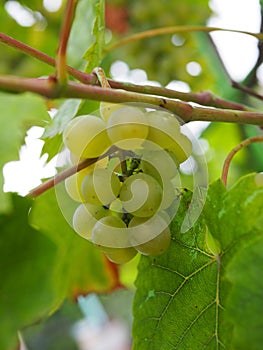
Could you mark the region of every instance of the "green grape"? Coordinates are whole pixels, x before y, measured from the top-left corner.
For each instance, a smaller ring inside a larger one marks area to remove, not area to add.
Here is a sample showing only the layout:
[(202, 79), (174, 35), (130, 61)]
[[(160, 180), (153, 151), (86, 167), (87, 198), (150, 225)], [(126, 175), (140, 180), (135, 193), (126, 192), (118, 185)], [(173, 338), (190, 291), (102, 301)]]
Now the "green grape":
[(107, 122), (109, 119), (111, 115), (114, 111), (124, 107), (123, 105), (114, 103), (104, 102), (100, 102), (100, 113), (103, 119)]
[(130, 248), (107, 248), (107, 250), (106, 251), (102, 249), (101, 249), (109, 260), (117, 264), (122, 264), (126, 263), (132, 259), (137, 255), (137, 250), (132, 247), (128, 247)]
[[(107, 165), (108, 161), (108, 157), (99, 160), (95, 163), (84, 169), (76, 173), (69, 177), (65, 180), (65, 185), (66, 191), (70, 197), (74, 200), (78, 202), (82, 202), (85, 201), (82, 192), (81, 187), (82, 189), (82, 183), (86, 175), (87, 175), (93, 171), (95, 167), (101, 168), (105, 168)], [(72, 157), (73, 160), (76, 161), (76, 157)], [(72, 154), (71, 152), (70, 157)], [(73, 164), (76, 165), (77, 163)]]
[(103, 251), (110, 261), (120, 264), (125, 263), (131, 260), (138, 252), (132, 247), (130, 247), (128, 240), (128, 232), (127, 228), (125, 224), (119, 217), (113, 216), (106, 216), (99, 220), (95, 225), (92, 231), (92, 239), (93, 243), (97, 245), (101, 251)]
[(132, 107), (123, 107), (113, 112), (110, 117), (107, 124), (107, 132), (110, 138), (111, 142), (115, 144), (119, 147), (126, 150), (135, 149), (141, 146), (148, 134), (148, 125), (147, 120), (143, 111), (138, 108)]
[(88, 168), (86, 168), (76, 173), (69, 177), (65, 180), (65, 188), (68, 195), (74, 200), (78, 202), (83, 202), (84, 200), (81, 190), (82, 182), (85, 177), (90, 171)]
[(117, 175), (108, 169), (96, 168), (93, 172), (89, 174), (83, 179), (82, 186), (82, 195), (86, 202), (96, 205), (106, 205), (110, 204), (114, 200), (115, 200), (119, 193), (120, 192), (121, 184)]
[(140, 173), (138, 174), (132, 175), (125, 180), (122, 186), (120, 193), (120, 199), (122, 202), (124, 209), (135, 216), (144, 217), (148, 217), (153, 215), (158, 209), (161, 203), (162, 197), (162, 189), (158, 181), (149, 175)]
[(179, 135), (178, 135), (177, 139), (172, 141), (168, 148), (175, 156), (179, 163), (181, 163), (185, 161), (191, 154), (192, 150), (192, 144), (190, 140), (186, 135), (182, 134), (181, 134)]
[(118, 197), (117, 199), (116, 199), (112, 202), (111, 203), (109, 208), (111, 213), (111, 215), (122, 217), (123, 215), (123, 210), (122, 203)]
[(166, 112), (160, 111), (151, 111), (146, 114), (148, 120), (149, 126), (149, 132), (147, 137), (147, 141), (143, 144), (146, 149), (156, 150), (156, 144), (163, 149), (166, 149), (172, 151), (176, 157), (176, 162), (182, 163), (184, 161), (190, 156), (192, 149), (191, 141), (187, 137), (181, 133), (180, 129), (180, 125), (176, 117)]
[(167, 146), (171, 141), (172, 138), (177, 136), (180, 132), (180, 125), (176, 117), (167, 112), (156, 110), (158, 111), (151, 111), (145, 114), (149, 125), (149, 132), (147, 138), (150, 141), (158, 145), (163, 149), (167, 148)]
[(141, 167), (144, 173), (146, 173), (154, 177), (160, 182), (160, 180), (163, 181), (163, 179), (170, 179), (176, 176), (178, 172), (177, 164), (174, 159), (170, 155), (170, 153), (164, 150), (156, 151), (147, 151), (147, 150), (143, 152), (141, 162)]
[(137, 251), (144, 255), (157, 255), (161, 254), (169, 247), (171, 239), (171, 235), (169, 227), (165, 218), (165, 216), (159, 214), (149, 219), (136, 217), (132, 218), (129, 224), (129, 228), (131, 228), (129, 237), (131, 244), (135, 247)]
[(74, 118), (68, 125), (63, 134), (63, 141), (65, 145), (69, 150), (80, 158), (94, 158), (99, 156), (103, 153), (108, 149), (110, 145), (110, 141), (107, 135), (106, 128), (106, 123), (101, 119), (95, 116), (91, 115), (86, 115)]
[(92, 230), (97, 221), (103, 217), (107, 216), (109, 211), (103, 207), (101, 206), (97, 206), (85, 203), (86, 204), (80, 204), (74, 212), (72, 224), (74, 229), (79, 235), (88, 240), (91, 240), (92, 236)]
[(160, 207), (160, 209), (165, 209), (169, 208), (175, 199), (176, 195), (175, 194), (175, 189), (172, 182), (170, 180), (166, 179), (164, 179), (164, 181), (162, 183), (162, 201)]

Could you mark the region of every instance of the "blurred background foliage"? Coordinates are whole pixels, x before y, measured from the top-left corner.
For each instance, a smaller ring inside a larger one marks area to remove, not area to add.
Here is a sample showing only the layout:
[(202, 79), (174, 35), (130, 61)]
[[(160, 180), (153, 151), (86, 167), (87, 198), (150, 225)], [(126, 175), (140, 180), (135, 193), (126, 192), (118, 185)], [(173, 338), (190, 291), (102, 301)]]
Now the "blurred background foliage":
[[(136, 69), (144, 70), (149, 80), (164, 86), (174, 81), (184, 82), (189, 90), (196, 91), (209, 90), (222, 97), (244, 103), (262, 110), (261, 104), (243, 93), (232, 88), (226, 72), (219, 59), (212, 41), (205, 33), (192, 33), (191, 34), (167, 35), (150, 38), (128, 44), (105, 55), (101, 65), (110, 77), (112, 64), (117, 60), (121, 60), (127, 64), (131, 72)], [(106, 39), (109, 45), (124, 36), (150, 29), (166, 26), (205, 25), (212, 13), (208, 0), (162, 1), (154, 0), (150, 2), (135, 0), (107, 0), (106, 5)], [(56, 11), (50, 10), (45, 1), (39, 0), (10, 1), (5, 0), (0, 2), (0, 31), (54, 57), (56, 53), (62, 17), (66, 0), (62, 0)], [(244, 138), (258, 134), (259, 128), (255, 126), (238, 125), (222, 123), (215, 123), (206, 126), (199, 137), (205, 140), (205, 148), (210, 181), (217, 179), (221, 174), (223, 162), (230, 150)], [(66, 304), (46, 322), (28, 328), (25, 333), (25, 337), (31, 349), (45, 350), (52, 349), (74, 349), (72, 337), (65, 335), (70, 333), (70, 326), (83, 316), (74, 304)], [(53, 73), (54, 69), (12, 48), (0, 43), (1, 50), (0, 61), (0, 74), (9, 74), (30, 77), (47, 76)], [(231, 184), (240, 176), (245, 173), (263, 170), (263, 147), (260, 143), (249, 147), (236, 156), (231, 166), (229, 182)], [(136, 271), (136, 262), (123, 266), (123, 284), (132, 289), (132, 284)], [(115, 308), (114, 318), (122, 318), (123, 308), (130, 302), (131, 294), (121, 299), (122, 307)], [(86, 47), (80, 48), (80, 52), (70, 52), (78, 58), (85, 52)], [(88, 38), (89, 34), (85, 28), (79, 28), (79, 34)], [(111, 309), (111, 300), (108, 304), (104, 297), (102, 302), (107, 311)], [(252, 88), (259, 89), (257, 79), (252, 79), (254, 83)], [(190, 63), (194, 64), (196, 71), (188, 68)], [(112, 302), (115, 306), (116, 300), (113, 295)], [(60, 345), (52, 348), (51, 343)], [(17, 10), (21, 15), (16, 17)], [(184, 176), (187, 184), (187, 175)], [(117, 295), (117, 301), (121, 297)]]

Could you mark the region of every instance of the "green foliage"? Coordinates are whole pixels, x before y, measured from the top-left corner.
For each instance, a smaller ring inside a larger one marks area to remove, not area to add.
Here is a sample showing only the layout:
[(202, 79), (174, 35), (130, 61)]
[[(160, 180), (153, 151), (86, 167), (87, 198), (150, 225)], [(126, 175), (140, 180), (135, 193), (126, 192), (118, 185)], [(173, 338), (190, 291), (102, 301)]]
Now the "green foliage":
[(104, 2), (100, 0), (91, 0), (93, 1), (80, 0), (77, 8), (76, 15), (71, 32), (68, 50), (68, 54), (69, 64), (77, 68), (84, 68), (85, 64), (85, 60), (87, 60), (86, 71), (89, 72), (95, 67), (99, 65), (101, 58), (101, 53), (104, 42)]
[(13, 196), (13, 210), (8, 214), (0, 216), (1, 231), (0, 242), (0, 277), (1, 281), (0, 298), (0, 308), (1, 312), (0, 321), (1, 332), (0, 343), (0, 349), (4, 350), (13, 348), (17, 341), (17, 330), (22, 328), (48, 315), (57, 304), (59, 300), (55, 285), (55, 269), (51, 267), (56, 263), (57, 255), (57, 246), (46, 236), (29, 226), (28, 221), (28, 211), (31, 204), (30, 200)]
[[(24, 139), (27, 130), (33, 125), (42, 125), (49, 120), (49, 116), (47, 112), (44, 100), (37, 96), (28, 93), (20, 95), (12, 95), (5, 93), (0, 93), (0, 108), (1, 112), (0, 125), (0, 165), (3, 169), (4, 164), (10, 161), (18, 158), (19, 148)], [(8, 199), (9, 195), (3, 193), (3, 176), (1, 172), (0, 177), (0, 212), (8, 210), (10, 206)]]
[[(172, 242), (166, 253), (156, 257), (142, 257), (139, 262), (134, 303), (133, 350), (201, 349), (258, 350), (262, 348), (263, 337), (262, 333), (263, 283), (261, 267), (263, 263), (263, 188), (255, 184), (255, 174), (251, 174), (236, 181), (243, 173), (262, 170), (262, 145), (257, 145), (237, 155), (231, 164), (229, 183), (234, 185), (227, 190), (219, 179), (224, 160), (229, 151), (245, 137), (259, 134), (258, 127), (239, 126), (234, 124), (212, 123), (201, 136), (209, 142), (207, 157), (210, 180), (217, 180), (210, 185), (205, 207), (199, 219), (189, 231), (181, 233), (182, 224), (185, 220), (192, 193), (184, 189), (179, 210), (171, 224)], [(71, 227), (72, 217), (77, 205), (66, 196), (63, 183), (32, 200), (3, 192), (3, 175), (1, 171), (0, 178), (0, 350), (13, 350), (17, 344), (17, 331), (32, 330), (31, 324), (38, 322), (47, 330), (46, 337), (53, 327), (43, 321), (53, 314), (52, 321), (56, 318), (55, 310), (63, 310), (67, 300), (76, 301), (79, 295), (111, 292), (122, 284), (133, 290), (138, 257), (119, 269), (105, 258), (92, 244), (78, 236)], [(207, 34), (199, 33), (157, 36), (128, 44), (109, 53), (105, 49), (104, 0), (79, 0), (67, 50), (67, 64), (88, 73), (102, 62), (107, 69), (116, 59), (125, 61), (133, 68), (145, 69), (149, 79), (165, 84), (173, 80), (185, 81), (195, 91), (209, 89), (223, 97), (243, 102), (243, 93), (234, 93)], [(88, 100), (72, 99), (48, 101), (30, 93), (18, 95), (0, 92), (0, 169), (9, 161), (18, 159), (20, 147), (23, 143), (26, 132), (33, 124), (45, 127), (43, 153), (48, 153), (50, 159), (59, 152), (62, 140), (61, 134), (72, 118), (98, 110), (100, 103)], [(117, 4), (127, 10), (128, 18), (126, 35), (154, 28), (171, 26), (204, 25), (211, 12), (207, 0), (189, 0), (182, 2), (168, 0), (151, 2), (116, 0)], [(31, 27), (22, 27), (6, 12), (4, 0), (0, 5), (0, 31), (55, 57), (66, 0), (56, 13), (47, 12), (41, 0), (22, 0), (18, 2), (34, 14), (37, 10), (41, 15)], [(1, 43), (0, 74), (34, 77), (53, 74), (55, 69)], [(203, 68), (199, 75), (193, 76), (186, 71), (187, 63), (195, 61)], [(57, 106), (55, 116), (51, 119), (47, 110)], [(114, 34), (111, 43), (117, 42), (121, 36)], [(77, 314), (72, 317), (72, 322), (81, 316)], [(251, 104), (260, 109), (259, 105), (250, 100)], [(119, 299), (113, 308), (116, 312)]]
[[(56, 262), (58, 271), (57, 281), (57, 287), (62, 301), (66, 297), (75, 298), (81, 294), (86, 294), (92, 291), (108, 291), (115, 287), (115, 277), (108, 263), (99, 251), (93, 247), (91, 243), (86, 240), (79, 237), (69, 225), (58, 207), (58, 202), (55, 191), (51, 190), (40, 197), (36, 200), (30, 214), (31, 224), (46, 234), (51, 239), (55, 242), (58, 247), (58, 253)], [(66, 200), (67, 194), (61, 193), (64, 202)], [(65, 204), (68, 210), (70, 208)], [(71, 201), (68, 200), (69, 206)]]
[[(134, 349), (197, 349), (204, 347), (211, 349), (260, 349), (263, 339), (261, 330), (263, 325), (262, 317), (258, 310), (262, 309), (262, 279), (257, 277), (261, 274), (263, 233), (263, 218), (261, 214), (263, 203), (263, 187), (257, 187), (255, 183), (255, 174), (243, 178), (227, 192), (221, 182), (217, 181), (210, 186), (204, 214), (191, 230), (185, 233), (181, 233), (180, 229), (190, 197), (189, 192), (185, 194), (180, 209), (172, 223), (173, 242), (167, 252), (159, 257), (153, 258), (141, 258), (138, 277), (136, 282), (137, 290), (134, 302)], [(222, 250), (219, 255), (213, 255), (206, 245), (206, 226), (212, 236), (218, 240)]]

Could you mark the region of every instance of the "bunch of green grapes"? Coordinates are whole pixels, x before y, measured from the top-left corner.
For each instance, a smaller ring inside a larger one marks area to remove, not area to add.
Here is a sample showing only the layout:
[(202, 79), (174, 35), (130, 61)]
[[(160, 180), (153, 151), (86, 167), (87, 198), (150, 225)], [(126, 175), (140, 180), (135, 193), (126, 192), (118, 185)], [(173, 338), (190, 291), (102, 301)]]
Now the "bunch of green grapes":
[(169, 225), (171, 219), (168, 213), (177, 199), (175, 186), (179, 164), (183, 162), (190, 156), (192, 149), (191, 141), (181, 131), (179, 122), (175, 116), (167, 112), (115, 104), (101, 103), (100, 117), (92, 115), (79, 116), (73, 119), (64, 131), (63, 136), (64, 144), (69, 151), (71, 164), (77, 164), (87, 158), (97, 158), (96, 163), (76, 173), (65, 181), (66, 191), (71, 198), (80, 203), (73, 215), (72, 226), (79, 235), (92, 242), (112, 261), (116, 263), (124, 263), (129, 261), (139, 252), (145, 255), (157, 255), (162, 253), (169, 247), (171, 236)]

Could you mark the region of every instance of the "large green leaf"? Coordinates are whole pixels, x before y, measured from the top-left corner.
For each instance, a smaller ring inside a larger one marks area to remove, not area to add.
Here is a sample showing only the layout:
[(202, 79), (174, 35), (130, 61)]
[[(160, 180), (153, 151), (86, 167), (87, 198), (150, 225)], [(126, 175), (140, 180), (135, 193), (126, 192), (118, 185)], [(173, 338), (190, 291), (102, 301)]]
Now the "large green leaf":
[[(142, 257), (139, 266), (139, 274), (136, 282), (137, 288), (134, 304), (134, 349), (147, 350), (194, 349), (261, 349), (263, 340), (262, 328), (263, 324), (262, 314), (259, 310), (263, 310), (262, 279), (263, 215), (262, 211), (263, 203), (263, 187), (256, 187), (253, 174), (244, 178), (227, 192), (220, 181), (215, 182), (209, 189), (208, 198), (203, 215), (193, 228), (184, 234), (180, 232), (182, 222), (189, 200), (189, 194), (184, 195), (180, 209), (171, 225), (173, 239), (170, 247), (166, 253), (158, 257)], [(214, 255), (209, 248), (207, 237), (208, 232), (220, 242), (221, 250), (220, 255)]]
[[(19, 149), (24, 140), (25, 132), (33, 125), (43, 125), (50, 118), (46, 110), (44, 99), (29, 93), (18, 95), (13, 95), (5, 93), (0, 93), (0, 109), (1, 113), (0, 118), (0, 167), (2, 168), (6, 162), (13, 160), (18, 158)], [(11, 205), (8, 201), (9, 194), (4, 194), (2, 189), (3, 185), (3, 175), (1, 171), (0, 178), (0, 212), (7, 209)]]
[[(67, 296), (71, 298), (75, 298), (80, 294), (86, 294), (91, 291), (98, 292), (105, 292), (114, 289), (118, 283), (117, 278), (117, 271), (91, 243), (77, 235), (68, 223), (63, 215), (68, 215), (64, 212), (62, 213), (58, 205), (58, 200), (53, 189), (49, 191), (37, 198), (31, 212), (31, 221), (33, 226), (43, 231), (56, 243), (59, 248), (57, 263), (60, 273), (57, 280), (57, 285), (62, 299)], [(69, 212), (68, 216), (73, 214), (71, 202), (73, 202), (66, 194), (62, 193), (60, 199)], [(64, 184), (61, 184), (61, 192), (63, 189)]]
[(0, 215), (0, 222), (1, 231), (0, 238), (0, 279), (1, 283), (0, 292), (0, 326), (1, 330), (0, 345), (0, 350), (13, 349), (17, 341), (17, 331), (23, 327), (29, 325), (43, 317), (46, 317), (58, 301), (56, 291), (54, 287), (56, 275), (54, 268), (57, 257), (57, 249), (54, 243), (46, 236), (29, 226), (28, 221), (28, 213), (31, 203), (29, 200), (21, 197), (13, 196), (13, 211), (7, 215)]

